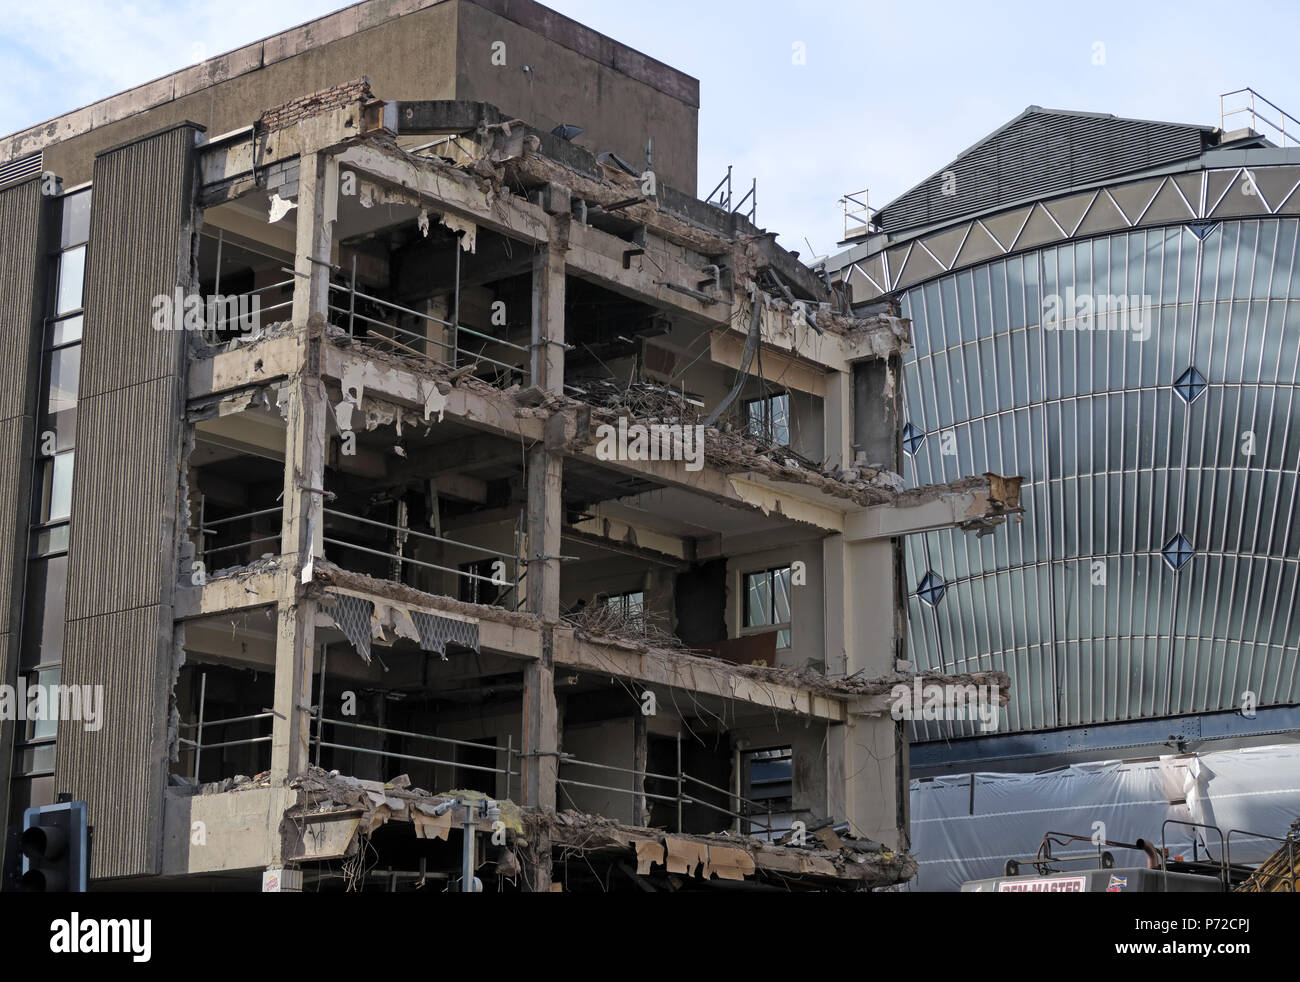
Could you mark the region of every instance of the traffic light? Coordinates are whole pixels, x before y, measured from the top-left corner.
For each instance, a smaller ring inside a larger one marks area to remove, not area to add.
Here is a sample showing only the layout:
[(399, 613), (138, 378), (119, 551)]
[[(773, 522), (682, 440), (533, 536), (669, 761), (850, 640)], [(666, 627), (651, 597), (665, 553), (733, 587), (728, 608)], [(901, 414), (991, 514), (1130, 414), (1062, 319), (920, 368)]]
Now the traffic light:
[(87, 807), (85, 801), (71, 801), (51, 805), (31, 807), (25, 810), (20, 841), (22, 856), (22, 869), (18, 889), (29, 892), (86, 892), (89, 854), (88, 841)]

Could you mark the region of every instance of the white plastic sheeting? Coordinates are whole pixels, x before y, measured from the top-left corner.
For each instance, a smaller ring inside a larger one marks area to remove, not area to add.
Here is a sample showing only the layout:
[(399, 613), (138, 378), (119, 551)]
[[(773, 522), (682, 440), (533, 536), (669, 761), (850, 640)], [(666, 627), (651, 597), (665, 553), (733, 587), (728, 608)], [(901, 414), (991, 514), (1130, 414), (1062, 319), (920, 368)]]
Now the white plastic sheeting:
[[(1233, 828), (1282, 837), (1300, 814), (1300, 746), (1269, 747), (1168, 757), (1133, 763), (1118, 761), (1088, 763), (1036, 774), (975, 773), (967, 774), (911, 782), (911, 837), (920, 872), (907, 889), (956, 892), (964, 881), (1002, 875), (1006, 859), (1032, 858), (1045, 832), (1052, 831), (1133, 843), (1140, 837), (1161, 846), (1162, 822), (1171, 819), (1219, 826), (1225, 838)], [(1171, 854), (1192, 858), (1195, 835), (1197, 858), (1221, 858), (1220, 838), (1213, 831), (1170, 825), (1163, 833)], [(1231, 861), (1257, 863), (1273, 852), (1280, 843), (1235, 832), (1231, 838)], [(1096, 855), (1096, 847), (1087, 842), (1052, 848), (1056, 857)], [(1146, 865), (1141, 853), (1111, 848), (1119, 865)]]

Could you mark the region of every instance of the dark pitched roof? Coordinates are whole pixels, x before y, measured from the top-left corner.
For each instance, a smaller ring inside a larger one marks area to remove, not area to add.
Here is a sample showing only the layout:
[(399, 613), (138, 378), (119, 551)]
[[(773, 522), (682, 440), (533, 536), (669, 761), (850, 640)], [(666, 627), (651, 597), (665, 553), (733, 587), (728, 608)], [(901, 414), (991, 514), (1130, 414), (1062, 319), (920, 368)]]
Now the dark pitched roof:
[[(981, 212), (1016, 202), (1198, 156), (1214, 143), (1217, 128), (1121, 118), (1112, 115), (1047, 109), (1034, 105), (962, 153), (948, 165), (882, 208), (875, 217), (884, 232), (897, 232)], [(956, 193), (943, 194), (945, 173), (952, 172)]]

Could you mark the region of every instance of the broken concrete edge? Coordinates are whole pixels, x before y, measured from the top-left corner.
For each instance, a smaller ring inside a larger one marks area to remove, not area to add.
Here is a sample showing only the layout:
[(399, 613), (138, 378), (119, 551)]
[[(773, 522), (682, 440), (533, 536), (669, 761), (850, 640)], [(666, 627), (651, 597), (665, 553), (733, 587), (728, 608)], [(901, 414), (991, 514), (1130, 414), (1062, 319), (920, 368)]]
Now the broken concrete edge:
[(540, 631), (543, 625), (540, 619), (531, 614), (488, 605), (477, 605), (447, 597), (423, 592), (407, 585), (345, 570), (325, 559), (317, 558), (313, 565), (313, 579), (306, 589), (306, 596), (315, 599), (323, 598), (328, 593), (328, 587), (338, 587), (427, 610), (432, 613), (446, 613), (479, 621), (492, 621), (506, 625)]
[(903, 883), (917, 875), (917, 860), (909, 853), (857, 851), (848, 845), (835, 851), (820, 843), (804, 847), (780, 846), (761, 838), (730, 833), (688, 834), (624, 825), (602, 817), (573, 812), (546, 812), (531, 810), (524, 813), (527, 840), (548, 840), (554, 848), (570, 852), (629, 852), (636, 860), (636, 873), (646, 876), (660, 866), (667, 873), (692, 877), (742, 880), (767, 873), (816, 881), (851, 880), (862, 886), (880, 887)]
[(892, 503), (900, 507), (909, 507), (927, 503), (952, 494), (972, 493), (977, 494), (984, 493), (988, 495), (991, 510), (996, 514), (1004, 516), (1023, 513), (1025, 509), (1020, 504), (1020, 489), (1024, 478), (1018, 476), (1006, 477), (988, 472), (981, 475), (973, 475), (943, 484), (932, 484), (900, 491), (893, 496)]
[(641, 654), (653, 654), (681, 659), (687, 663), (706, 670), (719, 670), (756, 681), (786, 686), (846, 700), (859, 696), (873, 696), (890, 692), (897, 685), (912, 685), (918, 678), (922, 684), (996, 686), (1005, 705), (1011, 682), (1008, 674), (994, 670), (970, 673), (896, 672), (873, 678), (834, 678), (810, 671), (755, 665), (740, 664), (686, 648), (663, 647), (639, 641), (633, 636), (618, 636), (593, 632), (567, 620), (564, 625), (574, 632), (574, 636), (590, 644), (609, 646)]
[[(807, 671), (739, 664), (684, 648), (660, 647), (637, 641), (634, 637), (619, 637), (591, 632), (566, 619), (560, 623), (582, 641), (642, 653), (651, 653), (678, 658), (704, 669), (726, 671), (758, 681), (785, 685), (843, 698), (884, 693), (899, 684), (911, 685), (915, 677), (926, 683), (961, 685), (998, 685), (1003, 694), (1010, 689), (1010, 676), (996, 671), (957, 674), (935, 673), (893, 673), (873, 679), (835, 679)], [(410, 605), (482, 620), (491, 620), (518, 627), (542, 630), (543, 622), (534, 615), (491, 606), (476, 605), (423, 592), (405, 585), (343, 570), (327, 560), (317, 559), (313, 569), (313, 584), (307, 589), (310, 596), (322, 596), (328, 586), (341, 587)]]
[[(688, 834), (622, 824), (598, 815), (523, 808), (509, 799), (492, 799), (500, 813), (495, 819), (474, 814), (476, 833), (506, 833), (496, 861), (508, 876), (519, 869), (518, 847), (546, 844), (565, 853), (632, 852), (640, 875), (648, 875), (658, 867), (672, 874), (740, 881), (770, 874), (816, 882), (850, 881), (859, 886), (881, 887), (905, 882), (917, 874), (917, 864), (912, 854), (891, 852), (875, 843), (813, 833), (807, 846), (794, 847), (729, 832)], [(284, 811), (279, 831), (286, 844), (282, 856), (290, 862), (327, 861), (355, 856), (372, 833), (392, 821), (410, 823), (417, 838), (448, 840), (451, 830), (463, 828), (464, 813), (446, 805), (461, 802), (476, 804), (488, 798), (483, 792), (456, 790), (429, 792), (412, 786), (405, 774), (387, 781), (364, 780), (314, 766), (284, 783), (295, 795)], [(238, 776), (198, 787), (171, 788), (171, 793), (201, 796), (248, 793), (273, 787), (269, 772), (253, 776)], [(321, 836), (321, 827), (345, 821), (338, 836)], [(332, 843), (323, 851), (316, 839)]]
[[(1008, 675), (997, 670), (969, 673), (897, 672), (869, 679), (848, 679), (828, 677), (808, 670), (739, 664), (688, 648), (658, 646), (633, 637), (597, 633), (564, 618), (559, 625), (586, 643), (611, 647), (643, 655), (651, 654), (681, 660), (683, 664), (708, 671), (734, 675), (758, 682), (781, 685), (847, 701), (857, 697), (883, 695), (898, 685), (912, 685), (917, 678), (924, 684), (963, 686), (996, 686), (1004, 706), (1012, 683)], [(425, 592), (406, 585), (344, 570), (326, 559), (317, 559), (313, 565), (313, 579), (304, 592), (307, 598), (331, 602), (330, 588), (346, 589), (362, 595), (436, 613), (478, 621), (488, 621), (539, 632), (544, 628), (543, 620), (532, 614), (493, 606), (477, 605)], [(253, 575), (253, 571), (239, 571), (231, 576), (236, 579)], [(263, 562), (260, 566), (266, 572), (279, 564)]]
[[(818, 308), (812, 316), (818, 328), (864, 344), (878, 358), (905, 351), (910, 343), (909, 321), (889, 314), (875, 314), (865, 319), (831, 309), (838, 297), (790, 252), (775, 244), (775, 235), (759, 230), (729, 213), (664, 186), (655, 194), (641, 194), (641, 179), (598, 161), (584, 150), (560, 142), (518, 120), (488, 125), (486, 118), (475, 130), (461, 134), (479, 150), (475, 159), (459, 164), (405, 151), (392, 135), (378, 130), (348, 142), (364, 140), (370, 147), (403, 162), (435, 173), (468, 175), (479, 181), (481, 190), (496, 197), (549, 186), (565, 188), (572, 197), (603, 207), (618, 204), (620, 216), (650, 228), (670, 243), (686, 248), (709, 260), (731, 256), (735, 284), (768, 270), (791, 281), (804, 297), (768, 298), (767, 304), (792, 315), (796, 302)], [(500, 111), (483, 103), (482, 109), (499, 118)]]

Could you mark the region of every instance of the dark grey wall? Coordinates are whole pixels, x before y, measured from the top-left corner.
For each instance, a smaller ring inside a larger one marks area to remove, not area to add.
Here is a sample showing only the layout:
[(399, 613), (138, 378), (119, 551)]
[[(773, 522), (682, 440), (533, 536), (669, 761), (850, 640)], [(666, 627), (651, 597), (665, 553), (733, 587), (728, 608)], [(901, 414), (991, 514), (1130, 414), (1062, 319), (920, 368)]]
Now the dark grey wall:
[[(853, 415), (852, 448), (855, 457), (859, 450), (865, 454), (867, 464), (901, 473), (899, 431), (901, 400), (901, 364), (898, 358), (886, 360), (874, 359), (857, 362), (853, 366)], [(889, 376), (892, 371), (893, 377), (892, 387)]]
[(60, 725), (56, 767), (58, 789), (88, 802), (91, 823), (96, 827), (92, 877), (117, 877), (155, 873), (159, 869), (162, 797), (166, 771), (166, 717), (172, 655), (172, 595), (176, 579), (175, 543), (184, 396), (184, 334), (152, 329), (153, 297), (189, 288), (195, 128), (182, 125), (97, 156), (85, 288), (85, 313), (70, 534), (63, 683), (104, 685), (104, 724), (94, 733), (76, 725)]

